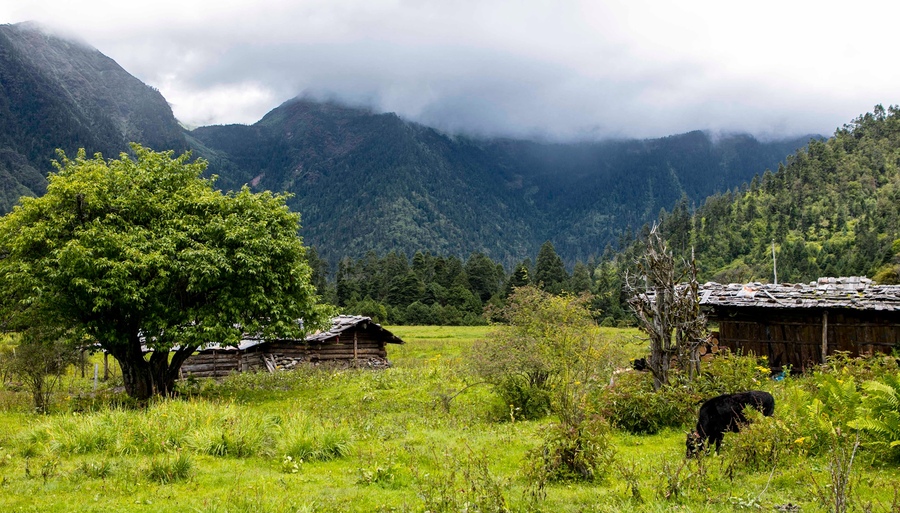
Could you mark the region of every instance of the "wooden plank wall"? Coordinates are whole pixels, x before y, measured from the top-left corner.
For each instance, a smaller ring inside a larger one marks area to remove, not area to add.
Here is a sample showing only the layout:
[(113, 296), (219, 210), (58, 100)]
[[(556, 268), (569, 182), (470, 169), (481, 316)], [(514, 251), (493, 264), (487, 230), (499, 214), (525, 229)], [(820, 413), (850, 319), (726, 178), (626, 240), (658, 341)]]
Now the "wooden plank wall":
[(272, 342), (266, 346), (266, 351), (271, 354), (291, 358), (303, 358), (312, 361), (341, 360), (351, 360), (355, 358), (364, 358), (375, 357), (386, 358), (387, 352), (384, 343), (369, 336), (363, 331), (356, 331), (356, 342), (354, 343), (353, 333), (343, 333), (335, 343), (317, 344), (313, 343), (307, 344), (298, 344), (287, 342)]
[(387, 355), (385, 343), (376, 339), (368, 332), (361, 330), (347, 330), (335, 343), (315, 344), (300, 344), (290, 341), (273, 342), (252, 348), (247, 351), (227, 350), (206, 351), (191, 356), (183, 365), (181, 371), (182, 376), (209, 377), (223, 377), (234, 372), (251, 372), (268, 370), (267, 357), (272, 367), (277, 360), (294, 359), (312, 362), (321, 362), (359, 359), (363, 360), (374, 357), (385, 359)]
[[(717, 312), (715, 316), (719, 321), (720, 343), (734, 351), (768, 357), (769, 365), (776, 369), (788, 363), (795, 369), (802, 370), (822, 362), (823, 337), (823, 310), (805, 310), (801, 312), (767, 309), (753, 309), (747, 312), (741, 311)], [(828, 312), (827, 327), (827, 354), (843, 351), (853, 356), (864, 354), (887, 353), (900, 344), (900, 317), (889, 312), (836, 311)]]
[(242, 368), (241, 355), (235, 350), (233, 351), (213, 351), (196, 354), (189, 357), (181, 367), (181, 374), (186, 377), (188, 376), (201, 377), (222, 377), (235, 372), (241, 372)]

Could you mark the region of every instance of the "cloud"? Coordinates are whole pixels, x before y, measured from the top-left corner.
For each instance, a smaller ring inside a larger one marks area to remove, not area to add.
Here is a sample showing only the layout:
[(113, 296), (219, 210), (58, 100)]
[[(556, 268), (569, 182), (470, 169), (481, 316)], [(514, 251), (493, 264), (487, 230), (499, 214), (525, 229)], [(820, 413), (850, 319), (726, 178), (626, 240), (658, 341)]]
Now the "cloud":
[(894, 45), (890, 31), (877, 29), (876, 20), (895, 18), (900, 6), (865, 0), (833, 7), (826, 2), (760, 0), (752, 4), (699, 0), (674, 3), (650, 0), (619, 2), (523, 0), (519, 1), (349, 0), (179, 2), (167, 0), (144, 4), (101, 1), (14, 0), (14, 4), (0, 7), (0, 22), (34, 19), (75, 33), (120, 63), (128, 71), (162, 91), (181, 120), (189, 124), (252, 123), (286, 99), (302, 94), (362, 104), (450, 131), (563, 139), (660, 136), (697, 129), (776, 135), (828, 133), (879, 103), (897, 103), (900, 71), (891, 66)]

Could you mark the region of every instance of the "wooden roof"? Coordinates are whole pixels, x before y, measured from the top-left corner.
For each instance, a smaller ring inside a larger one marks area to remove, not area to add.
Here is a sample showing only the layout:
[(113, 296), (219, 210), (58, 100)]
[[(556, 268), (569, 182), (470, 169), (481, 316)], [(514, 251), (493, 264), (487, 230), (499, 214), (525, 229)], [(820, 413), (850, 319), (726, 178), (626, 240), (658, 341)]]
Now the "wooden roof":
[[(314, 342), (322, 343), (338, 336), (343, 332), (356, 327), (373, 330), (383, 337), (386, 343), (404, 344), (404, 341), (378, 324), (373, 322), (370, 317), (346, 315), (340, 315), (332, 318), (332, 327), (326, 331), (318, 331), (309, 335), (304, 340), (282, 340), (287, 342), (304, 343)], [(206, 344), (198, 350), (202, 351), (217, 350), (223, 351), (246, 350), (269, 341), (255, 335), (245, 334), (237, 347), (215, 343)]]
[(329, 330), (316, 332), (306, 337), (306, 342), (322, 342), (337, 337), (343, 332), (356, 327), (373, 330), (382, 336), (386, 343), (404, 344), (403, 340), (384, 328), (379, 324), (372, 322), (371, 317), (346, 315), (340, 315), (332, 318), (332, 326)]
[(900, 285), (877, 285), (865, 277), (829, 277), (805, 284), (766, 284), (757, 282), (745, 284), (721, 284), (710, 281), (700, 287), (700, 305), (708, 307), (749, 307), (805, 309), (841, 309), (900, 312)]

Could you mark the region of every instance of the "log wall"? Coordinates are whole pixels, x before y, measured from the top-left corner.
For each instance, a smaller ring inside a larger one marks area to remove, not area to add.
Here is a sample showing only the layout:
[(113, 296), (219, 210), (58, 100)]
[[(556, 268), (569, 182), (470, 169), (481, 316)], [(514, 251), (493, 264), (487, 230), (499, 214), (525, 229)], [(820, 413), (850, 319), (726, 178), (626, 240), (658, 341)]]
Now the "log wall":
[(277, 369), (288, 369), (303, 363), (359, 365), (369, 367), (383, 367), (388, 365), (386, 345), (383, 341), (376, 339), (364, 330), (348, 330), (337, 337), (321, 343), (299, 343), (292, 341), (275, 341), (257, 346), (242, 352), (237, 349), (206, 351), (190, 356), (182, 366), (181, 373), (183, 377), (191, 376), (200, 377), (223, 377), (234, 372), (273, 371)]
[(893, 312), (880, 312), (845, 310), (830, 311), (809, 309), (797, 310), (783, 310), (743, 308), (739, 309), (727, 309), (717, 308), (712, 317), (719, 322), (720, 344), (733, 350), (768, 357), (769, 364), (774, 370), (789, 364), (796, 370), (802, 370), (824, 362), (824, 356), (840, 351), (848, 353), (852, 356), (879, 353), (890, 353), (893, 348), (900, 346), (900, 314)]
[(237, 350), (231, 351), (223, 351), (217, 350), (215, 351), (203, 352), (193, 355), (186, 360), (182, 366), (180, 372), (183, 377), (191, 376), (198, 377), (222, 377), (235, 372), (242, 372), (242, 355)]

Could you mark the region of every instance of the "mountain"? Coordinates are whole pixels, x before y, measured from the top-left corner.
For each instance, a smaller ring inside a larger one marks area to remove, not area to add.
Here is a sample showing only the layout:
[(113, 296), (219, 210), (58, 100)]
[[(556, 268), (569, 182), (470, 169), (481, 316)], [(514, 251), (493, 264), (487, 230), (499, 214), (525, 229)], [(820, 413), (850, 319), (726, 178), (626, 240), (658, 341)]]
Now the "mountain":
[(184, 132), (175, 119), (169, 106), (161, 94), (129, 74), (111, 59), (86, 44), (53, 35), (31, 22), (13, 25), (0, 25), (0, 209), (7, 212), (21, 195), (41, 194), (46, 186), (45, 178), (58, 147), (71, 156), (80, 148), (85, 148), (89, 155), (98, 152), (111, 156), (128, 150), (128, 142), (135, 141), (157, 149), (187, 150)]
[[(877, 106), (872, 113), (865, 114), (835, 132), (834, 136), (824, 141), (816, 140), (792, 156), (774, 173), (768, 172), (754, 179), (745, 188), (711, 196), (693, 214), (684, 209), (676, 209), (662, 220), (663, 230), (676, 250), (688, 246), (681, 241), (690, 240), (701, 271), (706, 278), (721, 282), (773, 281), (776, 269), (779, 282), (808, 282), (823, 276), (870, 276), (883, 283), (900, 283), (900, 108)], [(773, 266), (773, 248), (777, 265)]]
[(418, 250), (463, 257), (477, 251), (509, 266), (533, 256), (548, 239), (568, 263), (597, 254), (680, 200), (699, 204), (709, 195), (737, 187), (807, 144), (809, 137), (764, 143), (744, 134), (714, 138), (700, 131), (658, 139), (570, 143), (554, 143), (506, 139), (484, 139), (448, 134), (381, 112), (297, 98), (279, 106), (254, 125), (209, 126), (186, 131), (179, 125), (165, 99), (94, 48), (27, 24), (0, 25), (0, 212), (8, 211), (21, 195), (42, 194), (57, 147), (72, 155), (80, 148), (110, 156), (126, 151), (131, 140), (157, 150), (192, 151), (209, 162), (209, 173), (219, 175), (218, 185), (227, 191), (248, 184), (254, 189), (291, 192), (290, 207), (302, 213), (304, 240), (332, 263), (343, 257), (397, 251), (409, 255)]
[(425, 249), (435, 253), (465, 256), (478, 250), (510, 266), (534, 254), (543, 242), (550, 240), (568, 262), (600, 254), (608, 244), (657, 216), (661, 208), (671, 209), (682, 196), (698, 204), (708, 195), (739, 186), (806, 144), (810, 137), (763, 143), (745, 134), (714, 138), (700, 131), (658, 139), (570, 143), (550, 143), (504, 139), (481, 139), (446, 134), (389, 114), (296, 98), (276, 108), (254, 125), (211, 126), (194, 129), (187, 140), (210, 162), (211, 171), (232, 181), (250, 183), (254, 189), (292, 192), (289, 205), (302, 213), (305, 240), (318, 249), (320, 255), (332, 261), (345, 256), (357, 257), (372, 249), (381, 254), (394, 250), (408, 254)]

